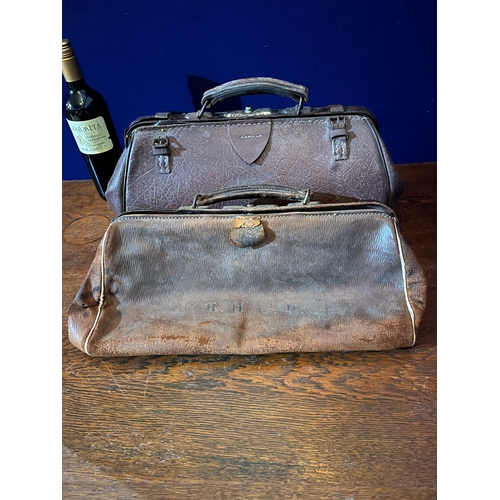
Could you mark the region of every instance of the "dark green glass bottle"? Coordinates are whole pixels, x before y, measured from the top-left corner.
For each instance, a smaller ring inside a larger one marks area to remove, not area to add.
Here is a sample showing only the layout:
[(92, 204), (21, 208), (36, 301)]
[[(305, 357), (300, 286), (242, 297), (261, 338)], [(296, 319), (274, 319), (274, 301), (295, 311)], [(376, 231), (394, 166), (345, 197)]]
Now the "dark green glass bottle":
[(121, 154), (122, 149), (105, 100), (96, 90), (88, 86), (84, 79), (73, 49), (69, 40), (62, 39), (62, 72), (68, 87), (68, 93), (64, 99), (64, 110), (66, 119), (75, 139), (77, 145), (86, 163), (99, 195), (104, 199), (106, 188)]

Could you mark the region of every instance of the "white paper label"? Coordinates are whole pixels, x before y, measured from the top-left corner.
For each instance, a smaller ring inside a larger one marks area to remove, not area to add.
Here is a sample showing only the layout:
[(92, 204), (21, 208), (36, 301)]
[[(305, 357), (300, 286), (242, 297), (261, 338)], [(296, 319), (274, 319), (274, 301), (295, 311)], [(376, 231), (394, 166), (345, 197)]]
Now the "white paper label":
[(83, 121), (73, 121), (67, 120), (69, 126), (72, 132), (80, 151), (85, 154), (96, 154), (105, 152), (110, 150), (113, 148), (113, 144), (110, 138), (109, 133), (103, 118), (101, 116), (94, 119)]

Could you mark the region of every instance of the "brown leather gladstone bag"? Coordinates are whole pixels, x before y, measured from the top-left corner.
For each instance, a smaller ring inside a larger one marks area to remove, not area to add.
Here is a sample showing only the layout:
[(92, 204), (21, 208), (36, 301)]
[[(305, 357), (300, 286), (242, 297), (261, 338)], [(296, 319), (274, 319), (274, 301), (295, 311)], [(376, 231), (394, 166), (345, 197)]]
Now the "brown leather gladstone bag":
[[(307, 203), (311, 193), (274, 186), (254, 186), (197, 196), (192, 206), (161, 213), (131, 213), (120, 216), (111, 223), (101, 242), (92, 265), (69, 311), (69, 336), (72, 343), (89, 355), (104, 356), (225, 353), (246, 354), (307, 351), (385, 350), (413, 346), (425, 304), (426, 286), (422, 269), (401, 235), (395, 215), (388, 207), (377, 203), (319, 204)], [(292, 203), (281, 205), (232, 206), (219, 209), (207, 206), (229, 199), (269, 197)]]
[[(106, 199), (116, 215), (127, 211), (176, 209), (180, 206), (189, 204), (197, 193), (257, 183), (285, 185), (314, 190), (315, 200), (325, 203), (367, 200), (380, 202), (394, 208), (403, 190), (403, 185), (380, 134), (375, 117), (368, 109), (358, 106), (329, 105), (315, 108), (304, 105), (308, 98), (308, 89), (303, 86), (271, 78), (258, 77), (231, 81), (205, 92), (198, 111), (183, 113), (164, 113), (138, 118), (127, 129), (125, 135), (125, 148), (107, 188)], [(282, 109), (259, 108), (220, 112), (208, 111), (217, 103), (231, 97), (262, 93), (275, 94), (292, 99), (296, 105)]]

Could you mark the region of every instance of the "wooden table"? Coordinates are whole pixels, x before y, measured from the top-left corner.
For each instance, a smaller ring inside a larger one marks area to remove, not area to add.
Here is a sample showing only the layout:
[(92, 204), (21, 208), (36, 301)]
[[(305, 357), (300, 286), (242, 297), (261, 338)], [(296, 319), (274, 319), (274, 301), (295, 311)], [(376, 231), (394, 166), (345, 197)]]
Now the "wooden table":
[(99, 241), (113, 215), (89, 181), (63, 182), (63, 431), (63, 499), (351, 499), (415, 500), (436, 498), (436, 163), (397, 165), (407, 188), (397, 210), (403, 235), (423, 265), (428, 279), (428, 303), (415, 347), (391, 352), (277, 354), (256, 356), (164, 356), (113, 358), (91, 358), (68, 342), (66, 312), (86, 274)]

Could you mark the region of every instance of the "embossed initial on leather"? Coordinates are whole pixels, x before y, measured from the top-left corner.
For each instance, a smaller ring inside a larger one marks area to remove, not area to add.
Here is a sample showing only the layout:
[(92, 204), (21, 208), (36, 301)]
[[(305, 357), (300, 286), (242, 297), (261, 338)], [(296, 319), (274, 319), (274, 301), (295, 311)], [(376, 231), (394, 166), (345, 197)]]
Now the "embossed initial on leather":
[(271, 121), (250, 121), (244, 122), (228, 123), (227, 130), (232, 146), (241, 159), (248, 163), (253, 163), (261, 156), (270, 139), (272, 123)]

